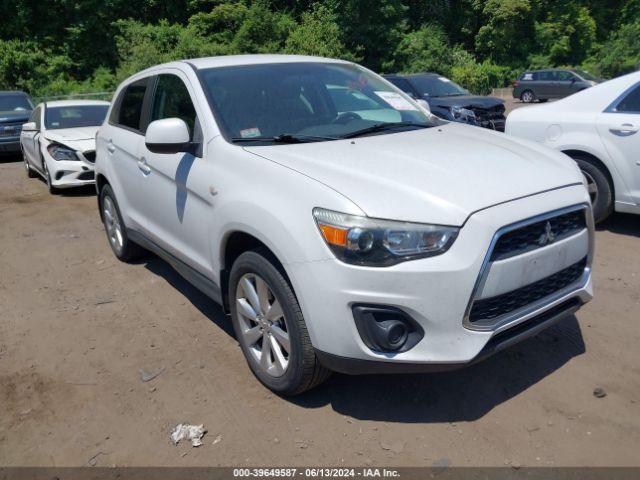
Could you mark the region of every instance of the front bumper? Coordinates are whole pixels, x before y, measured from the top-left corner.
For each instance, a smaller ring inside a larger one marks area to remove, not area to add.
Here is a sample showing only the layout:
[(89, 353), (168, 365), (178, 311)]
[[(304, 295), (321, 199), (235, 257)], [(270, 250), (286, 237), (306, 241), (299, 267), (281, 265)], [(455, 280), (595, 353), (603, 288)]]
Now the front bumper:
[[(349, 265), (333, 260), (288, 265), (287, 269), (302, 308), (310, 335), (319, 357), (329, 368), (356, 373), (379, 371), (424, 371), (457, 368), (477, 361), (496, 351), (539, 331), (573, 312), (593, 297), (590, 270), (575, 284), (560, 295), (539, 303), (509, 322), (488, 330), (467, 328), (464, 321), (471, 298), (477, 291), (477, 282), (495, 233), (505, 226), (571, 205), (589, 203), (583, 185), (576, 185), (513, 201), (480, 211), (468, 218), (452, 248), (441, 256), (407, 262), (385, 268), (368, 268)], [(424, 331), (424, 337), (412, 348), (401, 353), (377, 352), (368, 348), (358, 333), (351, 309), (354, 304), (384, 305), (401, 309), (418, 322)], [(590, 241), (588, 255), (591, 260), (593, 245)], [(561, 246), (551, 245), (546, 247), (551, 252)], [(552, 257), (561, 258), (562, 253)]]
[(0, 153), (17, 153), (21, 151), (20, 142), (20, 137), (13, 137), (11, 138), (0, 138)]
[[(95, 180), (94, 164), (81, 157), (81, 160), (73, 161), (60, 161), (50, 158), (47, 159), (47, 165), (51, 175), (52, 185), (57, 188), (68, 188), (94, 184)], [(80, 156), (82, 152), (77, 152)]]

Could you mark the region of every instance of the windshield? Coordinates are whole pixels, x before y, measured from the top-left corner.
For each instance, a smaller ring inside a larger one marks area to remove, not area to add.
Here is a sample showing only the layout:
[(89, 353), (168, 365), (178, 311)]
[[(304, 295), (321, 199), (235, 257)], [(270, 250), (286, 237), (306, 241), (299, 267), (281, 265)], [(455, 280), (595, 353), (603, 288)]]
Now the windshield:
[(32, 106), (28, 99), (25, 95), (17, 95), (0, 95), (0, 112), (27, 112), (32, 110)]
[(469, 91), (461, 87), (452, 81), (444, 77), (428, 76), (416, 76), (411, 78), (412, 82), (420, 94), (435, 97), (463, 95), (468, 95)]
[(59, 129), (83, 127), (94, 126), (98, 126), (102, 124), (108, 109), (108, 105), (84, 105), (80, 106), (48, 107), (45, 113), (45, 125), (47, 129)]
[(586, 80), (593, 81), (599, 81), (599, 79), (585, 71), (579, 70), (575, 70), (576, 73), (584, 79)]
[[(318, 141), (333, 140), (360, 132), (368, 134), (381, 134), (397, 132), (399, 128), (409, 129), (431, 126), (430, 118), (403, 94), (379, 77), (355, 65), (332, 63), (284, 63), (278, 64), (250, 65), (207, 69), (201, 71), (201, 79), (217, 118), (227, 137), (232, 141), (240, 143), (263, 139), (268, 142), (275, 137), (287, 141), (294, 136), (296, 141)], [(384, 125), (392, 125), (397, 128), (384, 129)]]

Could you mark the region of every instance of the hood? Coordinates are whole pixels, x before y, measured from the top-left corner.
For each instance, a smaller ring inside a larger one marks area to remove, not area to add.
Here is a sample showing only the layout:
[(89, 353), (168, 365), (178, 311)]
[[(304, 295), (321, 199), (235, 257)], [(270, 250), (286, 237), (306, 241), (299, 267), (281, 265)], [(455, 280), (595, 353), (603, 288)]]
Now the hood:
[(461, 95), (458, 96), (432, 97), (428, 98), (428, 103), (432, 106), (438, 106), (448, 108), (455, 106), (474, 109), (476, 108), (481, 109), (489, 109), (504, 104), (504, 101), (495, 97), (491, 97), (468, 95)]
[(0, 111), (0, 123), (11, 123), (20, 122), (27, 123), (31, 114), (31, 111)]
[(95, 136), (99, 126), (93, 126), (89, 127), (84, 127), (61, 129), (45, 130), (45, 138), (53, 142), (63, 144), (73, 149), (83, 151), (95, 149)]
[(297, 171), (330, 187), (351, 200), (370, 217), (459, 226), (474, 212), (503, 202), (555, 188), (582, 182), (582, 177), (574, 162), (564, 155), (547, 147), (482, 129), (453, 122), (440, 127), (344, 140), (287, 145), (245, 147), (246, 150)]

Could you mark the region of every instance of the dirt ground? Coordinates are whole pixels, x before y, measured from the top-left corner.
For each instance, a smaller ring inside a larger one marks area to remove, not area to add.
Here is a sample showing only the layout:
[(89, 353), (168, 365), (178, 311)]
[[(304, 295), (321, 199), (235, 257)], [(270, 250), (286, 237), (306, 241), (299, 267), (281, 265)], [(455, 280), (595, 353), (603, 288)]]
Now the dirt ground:
[[(21, 161), (0, 160), (0, 466), (157, 466), (372, 465), (589, 466), (640, 465), (640, 217), (616, 215), (597, 232), (597, 253), (594, 266), (596, 299), (560, 325), (478, 365), (458, 372), (403, 376), (333, 376), (324, 386), (292, 400), (272, 394), (253, 378), (232, 335), (230, 325), (219, 308), (178, 276), (167, 264), (156, 258), (131, 266), (117, 261), (108, 247), (91, 189), (50, 197), (42, 181), (26, 178)], [(169, 432), (178, 422), (202, 423), (208, 431), (200, 448), (169, 443)], [(156, 379), (142, 383), (140, 369), (150, 372), (165, 369)], [(604, 399), (593, 396), (596, 386), (607, 391)]]

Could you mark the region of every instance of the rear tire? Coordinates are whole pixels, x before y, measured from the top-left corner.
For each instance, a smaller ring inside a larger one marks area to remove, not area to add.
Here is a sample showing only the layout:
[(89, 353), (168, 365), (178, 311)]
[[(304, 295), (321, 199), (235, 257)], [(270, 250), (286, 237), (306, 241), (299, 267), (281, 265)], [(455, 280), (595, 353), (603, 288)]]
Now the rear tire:
[(587, 187), (591, 200), (595, 224), (605, 220), (614, 210), (613, 191), (613, 187), (609, 178), (608, 174), (599, 163), (586, 155), (572, 154), (572, 158), (576, 161), (587, 182)]
[(270, 255), (264, 251), (249, 251), (240, 255), (232, 266), (229, 283), (229, 302), (235, 334), (251, 370), (258, 380), (274, 392), (286, 395), (295, 395), (306, 391), (320, 384), (330, 376), (331, 372), (320, 364), (315, 354), (298, 301), (288, 281), (274, 264), (268, 259)]
[(127, 233), (118, 205), (110, 185), (105, 185), (100, 192), (100, 202), (101, 216), (105, 229), (110, 247), (118, 259), (124, 262), (131, 262), (145, 256), (148, 252), (143, 248), (129, 239)]
[(536, 97), (532, 90), (526, 90), (522, 92), (520, 96), (520, 100), (524, 103), (533, 103), (536, 99)]

